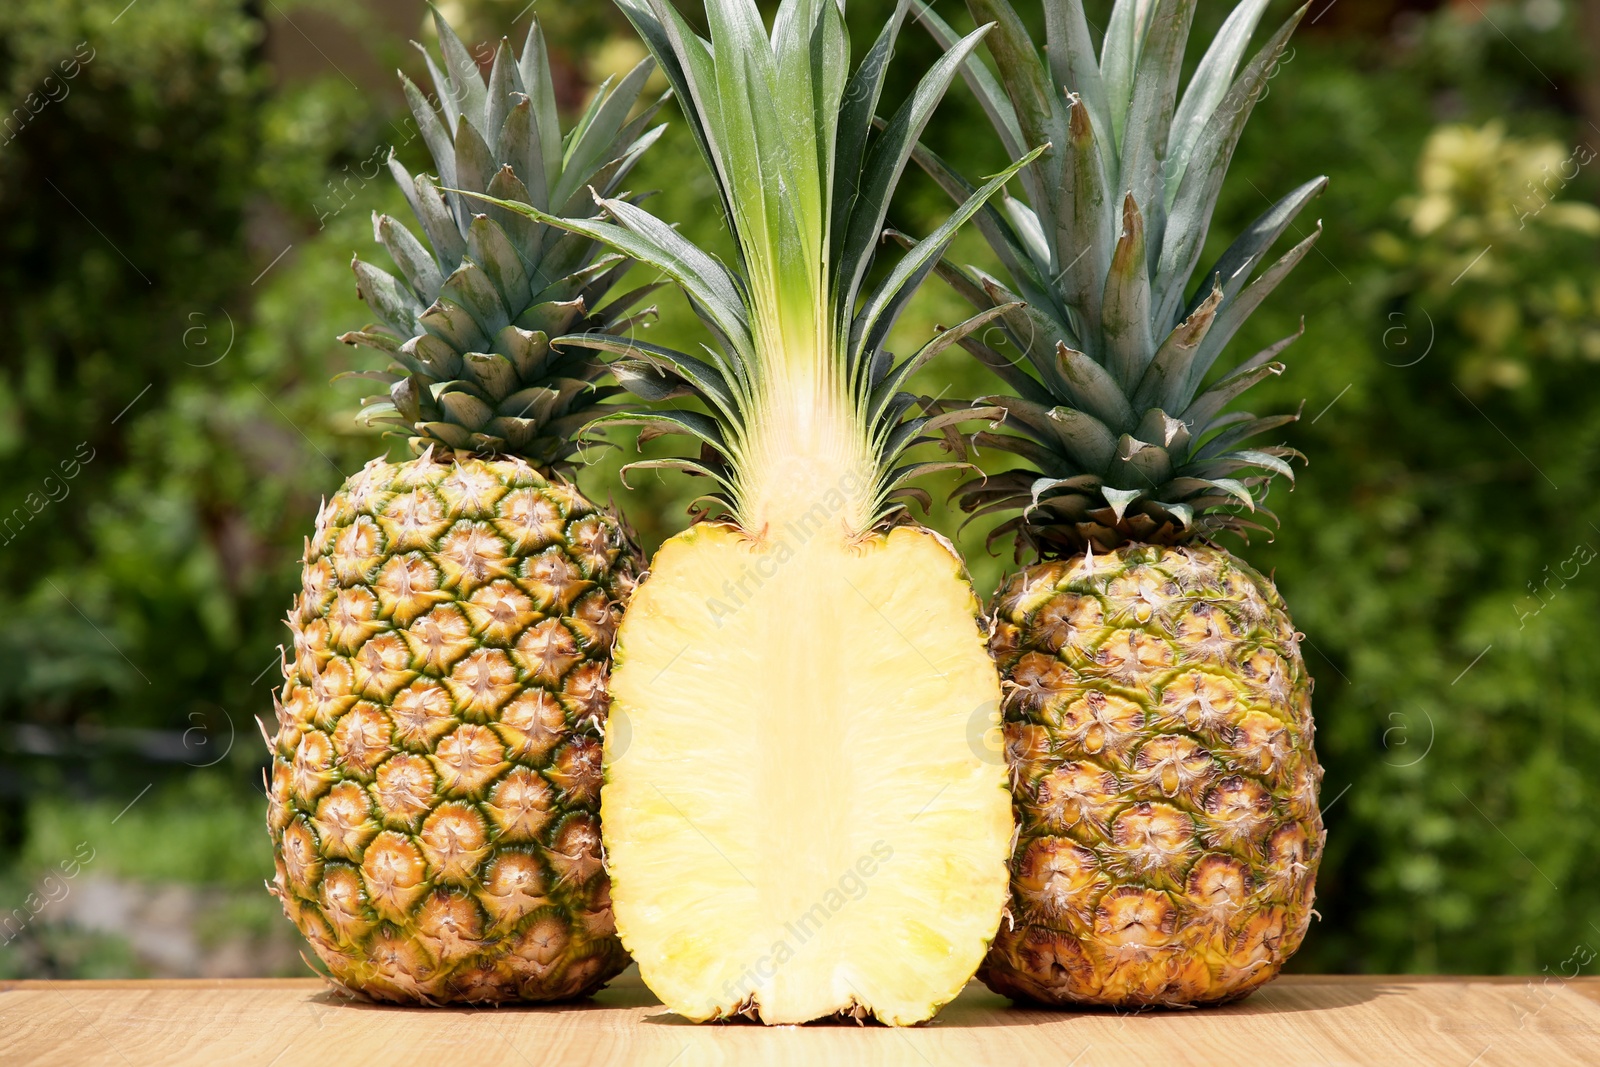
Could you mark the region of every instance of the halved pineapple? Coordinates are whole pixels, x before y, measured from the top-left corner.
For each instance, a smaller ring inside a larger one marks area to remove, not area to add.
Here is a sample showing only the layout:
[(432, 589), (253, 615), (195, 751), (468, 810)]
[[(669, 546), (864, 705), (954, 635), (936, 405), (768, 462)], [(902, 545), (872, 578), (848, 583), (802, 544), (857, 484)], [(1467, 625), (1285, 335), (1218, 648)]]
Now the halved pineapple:
[(647, 401), (693, 393), (705, 407), (617, 417), (697, 439), (702, 456), (675, 464), (712, 480), (730, 523), (703, 523), (665, 544), (628, 610), (613, 685), (619, 722), (607, 739), (606, 843), (621, 934), (651, 987), (671, 1009), (696, 1020), (742, 1013), (770, 1022), (799, 1022), (843, 1011), (903, 1025), (928, 1018), (966, 984), (1001, 920), (1010, 832), (1003, 762), (969, 739), (994, 717), (999, 684), (975, 621), (978, 605), (953, 550), (928, 531), (905, 525), (897, 496), (926, 465), (896, 463), (911, 445), (970, 412), (916, 415), (904, 382), (929, 356), (995, 317), (980, 314), (898, 363), (881, 347), (901, 308), (965, 221), (1032, 155), (990, 181), (868, 289), (866, 282), (893, 189), (932, 110), (983, 31), (969, 35), (940, 60), (880, 134), (872, 127), (887, 59), (908, 6), (902, 3), (854, 75), (838, 0), (783, 0), (770, 35), (753, 0), (708, 0), (711, 40), (700, 40), (668, 0), (618, 0), (665, 71), (713, 171), (741, 255), (728, 267), (625, 198), (603, 200), (610, 223), (532, 216), (597, 239), (659, 270), (687, 291), (715, 343), (699, 357), (630, 339), (570, 335), (560, 341), (618, 352), (617, 378)]
[(679, 1011), (700, 1020), (753, 1004), (767, 1023), (805, 1022), (854, 1002), (895, 1023), (916, 1022), (961, 989), (990, 938), (1008, 879), (999, 855), (1012, 830), (1003, 768), (969, 737), (997, 708), (999, 682), (974, 619), (979, 607), (950, 548), (928, 531), (903, 526), (847, 543), (837, 537), (754, 539), (730, 525), (702, 523), (666, 542), (633, 600), (621, 638), (602, 807), (620, 931), (652, 988)]

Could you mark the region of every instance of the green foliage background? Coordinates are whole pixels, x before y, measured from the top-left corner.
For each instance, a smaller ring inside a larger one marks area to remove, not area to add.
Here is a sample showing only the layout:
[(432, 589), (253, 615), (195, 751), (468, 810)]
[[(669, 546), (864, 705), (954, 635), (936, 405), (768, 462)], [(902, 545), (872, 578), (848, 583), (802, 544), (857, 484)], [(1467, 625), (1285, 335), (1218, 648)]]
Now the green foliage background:
[[(202, 0), (17, 0), (0, 7), (0, 869), (0, 917), (28, 915), (16, 937), (0, 931), (0, 975), (138, 975), (152, 967), (120, 937), (55, 923), (44, 881), (86, 841), (96, 856), (77, 877), (201, 887), (220, 898), (217, 936), (291, 937), (259, 883), (271, 868), (257, 785), (264, 760), (251, 717), (267, 713), (300, 544), (321, 496), (388, 444), (353, 424), (359, 389), (327, 382), (363, 359), (331, 338), (367, 320), (347, 267), (352, 251), (371, 252), (369, 213), (403, 206), (373, 152), (393, 143), (412, 170), (428, 166), (389, 82), (344, 73), (419, 64), (387, 22), (353, 5)], [(1330, 174), (1323, 241), (1233, 347), (1245, 354), (1307, 322), (1285, 376), (1255, 390), (1254, 411), (1306, 405), (1286, 440), (1312, 457), (1297, 486), (1274, 489), (1283, 535), (1247, 551), (1276, 577), (1309, 641), (1329, 835), (1314, 932), (1292, 966), (1302, 970), (1562, 973), (1600, 941), (1600, 665), (1591, 651), (1600, 610), (1600, 509), (1593, 492), (1600, 460), (1600, 258), (1596, 252), (1594, 130), (1579, 103), (1597, 57), (1582, 52), (1572, 3), (1455, 5), (1428, 14), (1345, 0), (1345, 12), (1303, 30), (1245, 136), (1213, 232), (1218, 249), (1275, 197), (1317, 171)], [(639, 53), (607, 6), (585, 0), (542, 0), (537, 9), (560, 53), (571, 102)], [(675, 125), (636, 172), (635, 187), (659, 190), (651, 206), (705, 243), (720, 241), (709, 183), (682, 128)], [(634, 444), (621, 440), (580, 475), (590, 493), (615, 496), (651, 547), (682, 526), (695, 486), (676, 476), (617, 477)], [(928, 139), (971, 175), (1003, 163), (975, 103), (957, 87)], [(445, 7), (470, 43), (527, 26), (520, 2), (465, 0)], [(961, 302), (933, 281), (900, 328), (899, 349), (963, 314)], [(890, 216), (899, 228), (925, 233), (948, 207), (932, 184), (912, 175)], [(996, 387), (955, 353), (923, 372), (922, 391), (972, 396)], [(982, 527), (958, 531), (979, 591), (993, 590), (1010, 559), (986, 554)], [(655, 331), (691, 345), (695, 323), (676, 294), (665, 294)], [(897, 92), (936, 52), (914, 26), (899, 47)], [(860, 44), (888, 14), (888, 0), (851, 0), (848, 18)], [(310, 40), (315, 70), (287, 77), (274, 56)], [(412, 36), (424, 36), (421, 5), (394, 4)], [(1197, 37), (1222, 19), (1221, 5), (1202, 5)], [(956, 534), (960, 518), (936, 507), (929, 524)], [(969, 235), (957, 257), (986, 262), (981, 242)]]

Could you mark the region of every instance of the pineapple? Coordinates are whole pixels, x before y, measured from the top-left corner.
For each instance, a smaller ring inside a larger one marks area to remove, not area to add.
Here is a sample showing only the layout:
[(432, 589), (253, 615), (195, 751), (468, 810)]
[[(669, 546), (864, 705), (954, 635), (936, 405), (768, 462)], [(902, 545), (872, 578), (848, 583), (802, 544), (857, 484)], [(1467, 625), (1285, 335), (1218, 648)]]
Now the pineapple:
[(619, 931), (648, 985), (673, 1011), (696, 1021), (741, 1015), (775, 1025), (842, 1014), (906, 1025), (926, 1019), (966, 985), (995, 933), (1007, 895), (1006, 860), (1012, 829), (1004, 769), (968, 741), (970, 722), (999, 706), (999, 682), (979, 624), (980, 608), (953, 546), (905, 518), (906, 480), (941, 462), (896, 464), (909, 446), (971, 413), (917, 414), (902, 384), (929, 356), (997, 317), (989, 310), (898, 361), (881, 349), (890, 325), (961, 226), (1021, 163), (989, 182), (870, 287), (865, 284), (891, 194), (933, 109), (983, 31), (956, 42), (879, 133), (872, 125), (887, 62), (908, 5), (902, 2), (855, 73), (838, 0), (782, 0), (770, 35), (753, 0), (707, 0), (710, 41), (699, 39), (668, 0), (618, 0), (666, 73), (715, 178), (740, 255), (729, 267), (628, 202), (602, 198), (609, 221), (559, 221), (661, 271), (685, 290), (713, 340), (704, 359), (631, 339), (573, 336), (558, 339), (613, 352), (617, 377), (646, 400), (692, 394), (705, 408), (609, 416), (696, 439), (698, 458), (663, 461), (708, 478), (721, 520), (704, 519), (662, 545), (622, 620), (612, 686), (616, 727), (606, 735), (603, 829)]
[[(986, 41), (1001, 74), (972, 62), (965, 73), (1010, 151), (1047, 139), (1063, 146), (1019, 175), (1028, 202), (1007, 198), (978, 218), (1010, 281), (945, 264), (941, 273), (981, 309), (1005, 308), (991, 345), (969, 336), (962, 343), (1016, 392), (980, 402), (1006, 408), (1008, 433), (978, 432), (973, 442), (1020, 456), (1024, 467), (963, 485), (957, 496), (974, 516), (1016, 511), (992, 536), (1015, 535), (1018, 557), (1039, 560), (1007, 580), (993, 602), (989, 643), (1005, 683), (1004, 733), (1019, 831), (1012, 855), (1012, 907), (979, 975), (1002, 994), (1043, 1004), (1190, 1005), (1237, 999), (1272, 978), (1301, 943), (1312, 913), (1314, 876), (1323, 846), (1308, 678), (1288, 612), (1270, 580), (1213, 543), (1218, 534), (1256, 529), (1271, 476), (1292, 476), (1293, 449), (1245, 443), (1294, 419), (1221, 413), (1230, 400), (1283, 366), (1274, 360), (1294, 336), (1268, 348), (1206, 386), (1208, 372), (1242, 323), (1315, 242), (1314, 232), (1251, 281), (1259, 262), (1325, 180), (1310, 180), (1268, 210), (1188, 290), (1231, 151), (1300, 14), (1239, 69), (1266, 0), (1246, 0), (1232, 11), (1180, 98), (1180, 66), (1196, 0), (1116, 0), (1097, 62), (1080, 0), (1046, 0), (1044, 59), (1005, 0), (968, 0), (974, 18), (998, 24)], [(928, 152), (918, 160), (957, 199), (969, 187)], [(942, 42), (955, 35), (929, 11), (924, 19)]]
[(323, 504), (304, 555), (303, 586), (288, 617), (295, 655), (285, 666), (268, 790), (277, 869), (271, 888), (339, 984), (381, 1001), (436, 1003), (558, 999), (592, 993), (628, 963), (614, 928), (599, 832), (600, 756), (612, 638), (641, 561), (621, 518), (586, 498), (567, 478), (578, 432), (620, 390), (595, 385), (605, 366), (587, 350), (552, 347), (550, 337), (569, 330), (627, 328), (626, 310), (642, 291), (596, 306), (628, 264), (591, 241), (498, 209), (474, 216), (469, 199), (439, 186), (492, 192), (560, 213), (592, 210), (588, 187), (613, 190), (659, 131), (644, 132), (654, 107), (628, 122), (652, 61), (598, 92), (579, 128), (562, 144), (543, 39), (536, 23), (518, 61), (502, 40), (487, 83), (450, 27), (436, 19), (448, 76), (428, 57), (443, 117), (409, 80), (403, 86), (439, 173), (439, 182), (389, 163), (427, 238), (426, 245), (393, 217), (375, 217), (375, 232), (404, 277), (355, 261), (360, 292), (382, 324), (342, 339), (380, 349), (395, 361), (390, 372), (364, 375), (389, 387), (364, 407), (365, 418), (405, 429), (416, 457), (402, 463), (372, 460)]

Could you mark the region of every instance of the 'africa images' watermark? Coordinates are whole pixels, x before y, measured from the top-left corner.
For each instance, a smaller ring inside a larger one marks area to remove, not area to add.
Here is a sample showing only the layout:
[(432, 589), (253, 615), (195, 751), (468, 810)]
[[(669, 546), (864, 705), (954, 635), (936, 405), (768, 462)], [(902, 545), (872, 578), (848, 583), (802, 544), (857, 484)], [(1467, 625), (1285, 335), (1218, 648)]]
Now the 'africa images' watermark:
[(794, 957), (798, 949), (816, 937), (824, 926), (851, 903), (864, 899), (869, 889), (869, 881), (894, 857), (894, 848), (880, 838), (873, 843), (868, 853), (861, 856), (808, 908), (784, 926), (785, 935), (774, 941), (769, 951), (756, 959), (737, 976), (724, 982), (723, 993), (729, 1002), (739, 1000), (741, 991), (769, 983), (781, 967)]
[(54, 503), (64, 501), (71, 493), (70, 483), (95, 456), (96, 452), (86, 441), (79, 444), (73, 457), (59, 462), (60, 477), (53, 473), (44, 478), (39, 491), (29, 492), (20, 506), (13, 508), (9, 515), (0, 516), (0, 544), (9, 544), (31, 523), (32, 519)]
[(71, 890), (70, 882), (75, 879), (85, 866), (94, 860), (97, 851), (84, 840), (75, 847), (73, 858), (61, 861), (58, 865), (60, 877), (53, 872), (43, 877), (39, 892), (29, 893), (21, 906), (0, 915), (0, 944), (8, 944), (20, 935), (47, 907), (66, 898)]
[(6, 135), (0, 145), (10, 144), (40, 114), (53, 103), (61, 103), (71, 94), (70, 84), (95, 57), (97, 53), (85, 40), (76, 45), (73, 55), (56, 63), (50, 74), (45, 76), (38, 89), (29, 92), (0, 124)]
[[(1581, 569), (1595, 558), (1597, 552), (1586, 542), (1579, 542), (1567, 559), (1556, 565), (1556, 574), (1550, 574), (1551, 565), (1547, 563), (1543, 569), (1543, 577), (1536, 588), (1534, 580), (1527, 582), (1528, 595), (1522, 599), (1531, 599), (1537, 602), (1537, 607), (1526, 611), (1517, 604), (1513, 605), (1519, 621), (1519, 630), (1525, 628), (1528, 620), (1540, 614), (1578, 574)], [(1555, 589), (1551, 588), (1551, 582), (1556, 583)]]
[(1531, 179), (1525, 183), (1529, 196), (1521, 202), (1513, 202), (1512, 207), (1517, 213), (1520, 230), (1525, 229), (1529, 221), (1537, 218), (1552, 201), (1577, 177), (1580, 170), (1596, 158), (1596, 151), (1585, 143), (1579, 143), (1559, 166), (1558, 171), (1552, 174), (1548, 165), (1541, 167), (1545, 175), (1537, 187)]
[(1530, 1010), (1525, 1010), (1518, 1016), (1518, 1028), (1522, 1028), (1528, 1020), (1538, 1015), (1555, 997), (1557, 991), (1565, 986), (1567, 982), (1580, 976), (1582, 972), (1596, 957), (1596, 952), (1586, 943), (1579, 943), (1559, 966), (1558, 973), (1552, 974), (1548, 964), (1541, 969), (1543, 977), (1536, 982), (1533, 978), (1528, 979), (1527, 988), (1537, 1006)]

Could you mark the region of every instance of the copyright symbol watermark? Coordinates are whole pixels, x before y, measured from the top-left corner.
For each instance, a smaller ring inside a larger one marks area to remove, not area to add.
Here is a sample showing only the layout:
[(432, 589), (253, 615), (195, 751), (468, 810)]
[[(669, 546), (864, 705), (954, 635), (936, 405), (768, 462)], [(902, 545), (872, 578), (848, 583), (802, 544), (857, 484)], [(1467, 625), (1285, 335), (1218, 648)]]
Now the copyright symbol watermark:
[[(1389, 313), (1388, 317), (1391, 322), (1399, 321), (1385, 330), (1381, 339), (1383, 347), (1387, 352), (1406, 357), (1415, 350), (1406, 316), (1403, 312), (1396, 311)], [(1404, 368), (1415, 366), (1428, 356), (1434, 344), (1436, 333), (1431, 317), (1425, 309), (1421, 309), (1427, 325), (1428, 333), (1427, 340), (1420, 353), (1406, 362), (1394, 362), (1385, 358), (1384, 362), (1391, 367)]]
[(222, 719), (222, 724), (226, 724), (226, 739), (218, 751), (213, 741), (213, 726), (222, 725), (207, 721), (212, 717), (199, 711), (189, 712), (188, 719), (193, 725), (184, 731), (181, 737), (182, 746), (193, 758), (184, 760), (185, 765), (198, 769), (208, 768), (216, 765), (229, 756), (235, 740), (235, 732), (231, 717), (226, 710), (219, 708)]
[[(183, 333), (182, 342), (185, 349), (198, 354), (211, 344), (210, 329), (205, 312), (196, 311), (188, 313), (188, 321), (192, 324)], [(208, 362), (200, 363), (184, 360), (189, 367), (203, 368), (213, 366), (222, 361), (231, 351), (236, 339), (236, 329), (229, 313), (225, 308), (221, 309), (228, 327), (229, 335), (220, 355)]]
[(1007, 764), (1006, 747), (1001, 713), (998, 701), (990, 700), (977, 705), (968, 715), (966, 730), (967, 743), (970, 750), (982, 763), (999, 766)]

